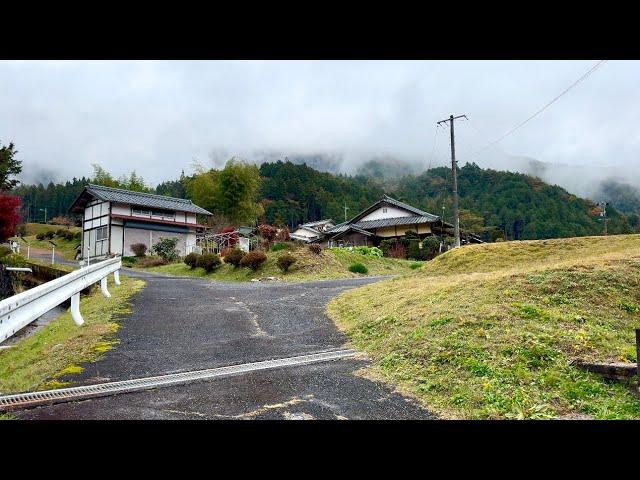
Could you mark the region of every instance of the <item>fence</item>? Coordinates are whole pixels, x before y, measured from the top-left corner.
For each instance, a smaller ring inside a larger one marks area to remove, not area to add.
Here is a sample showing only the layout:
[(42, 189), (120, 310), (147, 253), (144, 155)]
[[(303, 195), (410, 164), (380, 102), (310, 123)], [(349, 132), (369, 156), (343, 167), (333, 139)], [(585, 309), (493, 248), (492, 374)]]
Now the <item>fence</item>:
[(120, 285), (119, 272), (122, 266), (120, 257), (102, 261), (74, 271), (46, 283), (0, 301), (0, 344), (21, 329), (55, 307), (71, 298), (71, 312), (74, 322), (79, 326), (85, 323), (79, 309), (80, 291), (100, 281), (102, 294), (106, 297), (110, 297), (107, 287), (107, 276), (113, 272), (116, 285)]

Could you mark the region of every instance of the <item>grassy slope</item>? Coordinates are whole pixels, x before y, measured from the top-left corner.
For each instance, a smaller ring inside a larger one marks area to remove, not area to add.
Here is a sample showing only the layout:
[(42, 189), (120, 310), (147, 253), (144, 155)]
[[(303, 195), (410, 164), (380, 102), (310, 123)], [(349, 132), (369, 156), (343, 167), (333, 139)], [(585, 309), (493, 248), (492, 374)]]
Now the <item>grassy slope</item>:
[[(25, 238), (30, 244), (32, 248), (44, 249), (50, 252), (52, 247), (48, 240), (37, 240), (35, 236), (39, 233), (44, 233), (48, 231), (56, 231), (61, 228), (65, 229), (68, 228), (59, 225), (55, 225), (32, 223), (25, 223), (27, 235)], [(56, 245), (56, 253), (67, 260), (74, 260), (76, 251), (75, 248), (80, 242), (76, 240), (69, 241), (55, 236), (52, 240)], [(20, 241), (21, 252), (25, 257), (27, 248), (24, 243)], [(78, 227), (68, 227), (71, 231), (76, 232), (82, 230)]]
[[(145, 270), (160, 273), (208, 278), (214, 280), (248, 281), (252, 278), (256, 278), (273, 276), (283, 280), (290, 281), (318, 280), (340, 278), (353, 278), (361, 276), (348, 271), (348, 267), (354, 262), (363, 263), (368, 269), (368, 275), (385, 275), (406, 273), (411, 271), (410, 265), (416, 262), (384, 258), (378, 258), (345, 251), (325, 250), (319, 256), (310, 252), (307, 247), (302, 246), (289, 250), (283, 250), (276, 252), (268, 252), (268, 258), (264, 265), (256, 272), (243, 268), (234, 269), (232, 266), (224, 264), (208, 275), (202, 268), (192, 270), (183, 263), (178, 263), (156, 267), (152, 267)], [(287, 253), (294, 255), (298, 260), (285, 275), (281, 273), (276, 264), (278, 257)]]
[(66, 312), (39, 331), (8, 349), (0, 351), (0, 392), (9, 393), (60, 387), (65, 384), (55, 379), (63, 375), (82, 371), (77, 364), (94, 360), (114, 344), (113, 333), (118, 330), (117, 316), (129, 312), (128, 299), (145, 285), (142, 280), (121, 277), (121, 285), (117, 286), (109, 281), (109, 290), (112, 295), (109, 299), (103, 297), (97, 288), (90, 296), (81, 298), (81, 311), (86, 324), (78, 328), (71, 318), (70, 311)]
[(580, 359), (635, 362), (634, 329), (640, 321), (640, 235), (627, 235), (488, 244), (464, 247), (436, 258), (414, 274), (345, 292), (328, 306), (330, 315), (358, 347), (368, 352), (374, 362), (368, 375), (397, 385), (404, 392), (416, 396), (428, 407), (446, 417), (461, 418), (547, 418), (570, 413), (583, 413), (599, 418), (640, 418), (640, 400), (623, 385), (605, 383), (599, 377), (581, 371), (571, 365), (571, 360)]

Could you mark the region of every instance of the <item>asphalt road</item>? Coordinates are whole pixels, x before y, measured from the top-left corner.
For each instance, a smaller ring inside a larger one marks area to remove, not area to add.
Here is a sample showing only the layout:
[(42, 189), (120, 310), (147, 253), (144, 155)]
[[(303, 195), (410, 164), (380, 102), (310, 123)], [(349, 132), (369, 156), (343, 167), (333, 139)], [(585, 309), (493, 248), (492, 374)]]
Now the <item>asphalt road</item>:
[[(376, 279), (354, 279), (301, 283), (268, 282), (231, 283), (153, 275), (129, 271), (128, 275), (145, 277), (147, 286), (132, 298), (132, 313), (125, 318), (118, 333), (119, 344), (99, 361), (85, 365), (84, 373), (66, 378), (81, 384), (120, 380), (280, 358), (344, 347), (346, 340), (324, 313), (327, 302), (345, 289), (371, 282)], [(294, 366), (133, 393), (40, 407), (18, 412), (19, 417), (27, 419), (427, 419), (433, 416), (413, 401), (356, 374), (367, 362), (351, 358), (303, 366)]]

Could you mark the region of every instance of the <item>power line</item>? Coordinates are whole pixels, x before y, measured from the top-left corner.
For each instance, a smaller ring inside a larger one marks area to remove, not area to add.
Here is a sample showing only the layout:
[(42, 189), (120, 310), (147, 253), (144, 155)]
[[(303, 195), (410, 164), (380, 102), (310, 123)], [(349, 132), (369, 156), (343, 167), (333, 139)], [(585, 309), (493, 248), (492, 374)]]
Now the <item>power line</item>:
[(500, 137), (479, 150), (474, 155), (473, 153), (472, 158), (476, 156), (483, 151), (499, 142), (526, 124), (549, 107), (574, 87), (584, 80), (603, 64), (607, 60), (601, 60), (593, 66), (585, 73), (549, 102), (525, 120), (508, 131)]

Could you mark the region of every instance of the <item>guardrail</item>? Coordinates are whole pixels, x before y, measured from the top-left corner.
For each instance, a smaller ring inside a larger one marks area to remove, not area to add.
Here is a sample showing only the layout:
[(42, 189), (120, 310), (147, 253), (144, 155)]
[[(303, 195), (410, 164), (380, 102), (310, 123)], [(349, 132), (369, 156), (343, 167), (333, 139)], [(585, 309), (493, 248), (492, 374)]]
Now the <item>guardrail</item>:
[(111, 296), (107, 289), (107, 276), (113, 272), (115, 284), (120, 285), (119, 272), (122, 266), (121, 258), (112, 258), (74, 271), (36, 287), (0, 301), (0, 343), (47, 312), (70, 298), (72, 317), (77, 326), (83, 325), (84, 321), (79, 309), (80, 291), (100, 281), (102, 294), (106, 297)]

